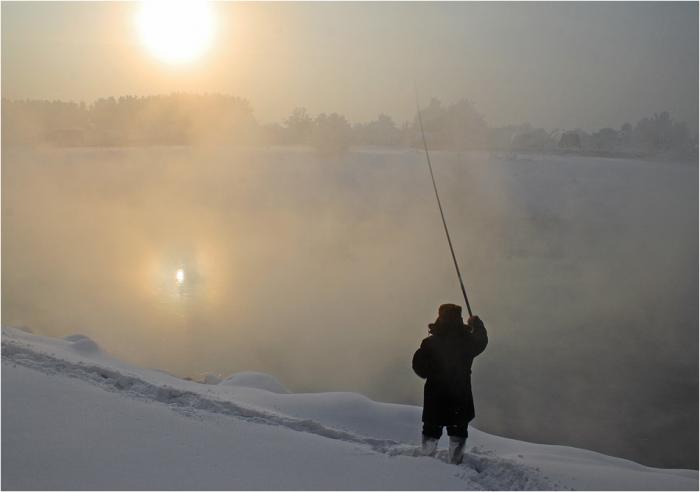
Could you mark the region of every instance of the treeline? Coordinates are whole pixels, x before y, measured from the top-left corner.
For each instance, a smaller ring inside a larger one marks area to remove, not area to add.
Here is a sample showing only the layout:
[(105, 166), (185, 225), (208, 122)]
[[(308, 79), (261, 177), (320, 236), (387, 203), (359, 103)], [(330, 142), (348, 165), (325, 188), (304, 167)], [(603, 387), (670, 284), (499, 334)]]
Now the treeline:
[(253, 137), (258, 128), (251, 107), (246, 100), (231, 96), (210, 95), (173, 94), (162, 96), (105, 98), (99, 99), (89, 106), (83, 103), (27, 100), (22, 101), (2, 100), (2, 144), (34, 145), (39, 144), (51, 144), (59, 146), (118, 146), (141, 145), (189, 145), (204, 142), (230, 141), (236, 143), (243, 143)]
[(698, 154), (698, 142), (697, 135), (691, 136), (686, 124), (674, 121), (668, 112), (661, 112), (641, 119), (634, 125), (625, 122), (619, 129), (603, 128), (592, 133), (581, 130), (556, 130), (548, 132), (542, 129), (535, 129), (525, 124), (515, 131), (511, 141), (511, 150), (559, 151), (588, 154), (615, 156), (659, 156), (683, 158), (696, 158)]
[[(312, 115), (303, 108), (297, 108), (281, 123), (261, 124), (256, 121), (251, 105), (246, 100), (232, 96), (213, 94), (174, 94), (161, 96), (106, 98), (100, 99), (89, 105), (82, 103), (28, 100), (18, 101), (2, 99), (2, 143), (6, 145), (107, 146), (220, 144), (275, 145), (310, 145), (325, 153), (340, 153), (353, 146), (419, 147), (421, 142), (417, 113), (411, 121), (398, 124), (388, 115), (380, 114), (374, 121), (352, 124), (343, 116), (336, 113)], [(421, 112), (427, 140), (432, 149), (564, 152), (617, 156), (657, 156), (690, 157), (697, 156), (697, 136), (691, 136), (685, 123), (675, 122), (666, 111), (643, 119), (634, 124), (626, 123), (618, 129), (606, 128), (590, 133), (579, 129), (547, 131), (527, 124), (491, 127), (468, 99), (445, 105), (433, 98)]]

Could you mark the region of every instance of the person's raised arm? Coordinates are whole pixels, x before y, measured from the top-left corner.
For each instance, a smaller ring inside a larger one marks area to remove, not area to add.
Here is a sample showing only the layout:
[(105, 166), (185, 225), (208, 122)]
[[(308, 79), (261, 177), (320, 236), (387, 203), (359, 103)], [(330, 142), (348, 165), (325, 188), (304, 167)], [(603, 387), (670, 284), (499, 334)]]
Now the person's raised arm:
[(471, 316), (468, 321), (468, 325), (471, 329), (470, 334), (472, 342), (472, 356), (476, 356), (485, 350), (488, 343), (488, 338), (485, 326), (481, 319), (477, 316)]

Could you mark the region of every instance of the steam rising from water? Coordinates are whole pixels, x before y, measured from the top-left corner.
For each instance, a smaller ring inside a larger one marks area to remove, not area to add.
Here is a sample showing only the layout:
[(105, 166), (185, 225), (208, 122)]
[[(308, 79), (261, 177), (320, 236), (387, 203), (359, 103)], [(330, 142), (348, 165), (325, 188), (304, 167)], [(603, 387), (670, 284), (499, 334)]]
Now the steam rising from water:
[[(421, 403), (421, 383), (410, 370), (410, 359), (440, 303), (461, 301), (422, 154), (411, 151), (358, 151), (337, 159), (322, 159), (310, 151), (164, 148), (112, 150), (3, 150), (2, 229), (2, 323), (29, 326), (37, 333), (53, 335), (84, 333), (121, 359), (186, 375), (250, 370), (271, 373), (295, 391), (357, 390), (382, 401)], [(658, 465), (697, 466), (698, 220), (697, 167), (578, 157), (526, 157), (436, 152), (433, 157), (438, 182), (472, 305), (489, 327), (491, 344), (473, 367), (479, 428), (532, 440), (584, 446)]]

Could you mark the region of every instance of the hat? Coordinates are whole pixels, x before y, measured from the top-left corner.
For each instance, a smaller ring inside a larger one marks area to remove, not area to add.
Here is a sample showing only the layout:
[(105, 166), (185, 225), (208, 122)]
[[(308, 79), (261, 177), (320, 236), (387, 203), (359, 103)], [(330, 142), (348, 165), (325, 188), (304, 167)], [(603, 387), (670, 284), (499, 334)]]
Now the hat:
[(443, 320), (454, 319), (460, 319), (462, 314), (461, 306), (449, 303), (440, 305), (438, 314), (438, 318)]

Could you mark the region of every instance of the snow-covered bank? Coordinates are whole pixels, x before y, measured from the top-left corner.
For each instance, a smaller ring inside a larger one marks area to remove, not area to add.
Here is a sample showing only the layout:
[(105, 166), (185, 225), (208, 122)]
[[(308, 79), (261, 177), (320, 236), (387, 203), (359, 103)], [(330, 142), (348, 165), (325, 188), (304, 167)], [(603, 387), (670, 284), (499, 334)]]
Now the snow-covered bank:
[(417, 457), (420, 414), (419, 407), (374, 402), (360, 395), (348, 393), (292, 394), (255, 387), (257, 382), (269, 386), (274, 379), (248, 375), (209, 385), (183, 380), (158, 371), (127, 365), (106, 355), (91, 339), (75, 336), (65, 340), (36, 336), (9, 327), (2, 330), (2, 488), (7, 489), (366, 489), (698, 489), (698, 472), (689, 470), (667, 470), (644, 467), (633, 462), (574, 448), (532, 444), (493, 436), (471, 429), (466, 463), (458, 467), (444, 463), (444, 452), (436, 459)]

